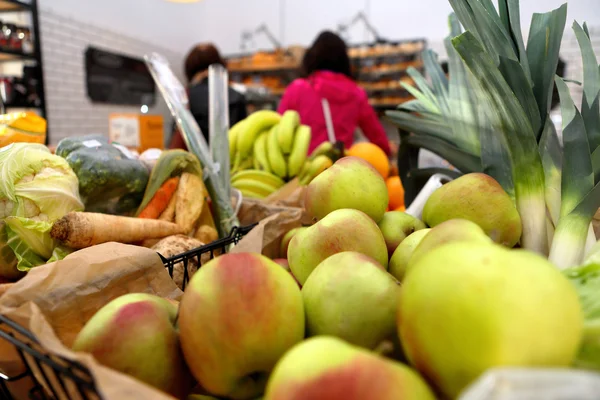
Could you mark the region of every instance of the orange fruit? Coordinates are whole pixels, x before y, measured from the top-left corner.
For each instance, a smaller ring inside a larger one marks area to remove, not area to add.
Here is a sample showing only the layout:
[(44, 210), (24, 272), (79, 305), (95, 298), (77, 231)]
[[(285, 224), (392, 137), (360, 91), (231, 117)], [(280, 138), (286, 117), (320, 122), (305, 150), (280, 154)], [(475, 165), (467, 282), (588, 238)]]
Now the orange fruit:
[(388, 177), (390, 169), (389, 159), (383, 150), (376, 145), (369, 142), (362, 142), (353, 145), (346, 153), (349, 156), (353, 156), (361, 158), (368, 162), (382, 175), (384, 179)]
[(394, 211), (400, 211), (405, 212), (406, 210), (405, 206), (403, 206), (405, 205), (401, 206), (395, 209)]
[(405, 206), (404, 201), (404, 189), (399, 176), (395, 176), (387, 179), (386, 184), (388, 190), (389, 202), (389, 208), (397, 211), (397, 208)]

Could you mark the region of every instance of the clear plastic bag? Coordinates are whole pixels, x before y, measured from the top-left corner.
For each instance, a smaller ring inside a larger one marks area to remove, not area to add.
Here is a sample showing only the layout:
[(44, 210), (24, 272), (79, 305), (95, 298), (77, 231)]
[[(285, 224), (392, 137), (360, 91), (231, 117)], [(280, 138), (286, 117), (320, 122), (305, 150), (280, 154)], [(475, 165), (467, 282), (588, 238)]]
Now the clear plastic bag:
[(596, 400), (600, 399), (600, 374), (576, 369), (545, 369), (507, 368), (490, 370), (471, 385), (462, 393), (458, 400)]
[[(189, 151), (197, 157), (202, 165), (204, 180), (214, 206), (213, 209), (220, 236), (225, 238), (234, 226), (239, 226), (239, 221), (233, 209), (230, 196), (231, 190), (229, 180), (227, 176), (229, 170), (228, 159), (228, 151), (223, 151), (225, 145), (228, 146), (227, 135), (222, 135), (224, 140), (220, 140), (215, 144), (211, 143), (213, 152), (209, 147), (196, 121), (187, 107), (188, 101), (187, 95), (183, 86), (173, 73), (167, 61), (158, 54), (145, 55), (146, 63), (175, 120)], [(226, 100), (226, 96), (217, 94), (218, 90), (222, 89), (222, 82), (213, 82), (213, 95), (210, 100), (211, 104), (211, 112), (218, 112), (219, 115), (211, 116), (211, 125), (228, 130), (228, 122), (227, 117), (222, 115), (224, 108), (222, 103)], [(227, 81), (226, 74), (222, 71), (214, 70), (210, 78)], [(214, 159), (217, 154), (222, 156), (218, 159)]]

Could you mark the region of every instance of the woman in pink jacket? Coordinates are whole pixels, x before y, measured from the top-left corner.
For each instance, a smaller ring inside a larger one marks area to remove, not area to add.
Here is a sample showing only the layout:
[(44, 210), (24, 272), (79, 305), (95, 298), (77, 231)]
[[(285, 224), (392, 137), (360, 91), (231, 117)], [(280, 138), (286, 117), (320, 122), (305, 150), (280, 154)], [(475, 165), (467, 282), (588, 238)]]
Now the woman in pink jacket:
[[(280, 114), (290, 109), (295, 110), (300, 114), (301, 122), (311, 127), (312, 137), (309, 152), (323, 142), (329, 140), (325, 115), (330, 114), (332, 123), (335, 139), (343, 142), (346, 148), (350, 148), (353, 143), (354, 131), (358, 126), (368, 139), (385, 151), (389, 155), (391, 150), (386, 134), (375, 112), (368, 102), (367, 93), (355, 83), (352, 78), (349, 58), (346, 45), (342, 39), (334, 33), (326, 31), (321, 33), (311, 47), (305, 54), (302, 67), (305, 78), (294, 80), (287, 88), (280, 103), (278, 110)], [(323, 99), (327, 100), (324, 105)]]

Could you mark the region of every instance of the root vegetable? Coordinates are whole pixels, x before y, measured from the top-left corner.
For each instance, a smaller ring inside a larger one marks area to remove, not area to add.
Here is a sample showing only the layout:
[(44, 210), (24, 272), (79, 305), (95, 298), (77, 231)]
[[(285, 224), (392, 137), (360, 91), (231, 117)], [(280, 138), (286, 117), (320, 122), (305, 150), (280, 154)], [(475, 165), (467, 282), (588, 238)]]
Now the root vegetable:
[(80, 249), (107, 242), (135, 243), (149, 239), (162, 238), (173, 235), (184, 233), (183, 229), (178, 225), (164, 221), (84, 212), (72, 212), (55, 222), (50, 232), (52, 237), (58, 240), (68, 247), (75, 249)]
[(180, 179), (179, 177), (175, 177), (169, 179), (159, 188), (145, 208), (141, 212), (138, 217), (141, 218), (158, 219), (161, 214), (168, 206), (171, 199), (174, 195), (177, 189)]
[(204, 185), (201, 178), (196, 175), (185, 172), (181, 175), (180, 184), (177, 193), (177, 199), (175, 215), (175, 222), (182, 227), (185, 233), (191, 233), (196, 223), (201, 214), (204, 204)]
[[(161, 240), (152, 247), (152, 249), (167, 258), (198, 248), (204, 245), (204, 242), (195, 239), (184, 235), (173, 235), (165, 238)], [(174, 265), (173, 272), (173, 280), (180, 289), (184, 289), (183, 284), (185, 267), (183, 262), (179, 262)], [(199, 267), (197, 257), (191, 257), (188, 262), (187, 268), (188, 272), (188, 278), (190, 279)], [(210, 254), (206, 253), (201, 256), (200, 262), (203, 264), (210, 260)]]
[(158, 219), (161, 220), (171, 222), (175, 222), (175, 215), (177, 199), (179, 190), (177, 190), (173, 195), (171, 198), (167, 207), (161, 214)]
[(218, 239), (218, 232), (212, 227), (208, 225), (200, 225), (194, 234), (194, 238), (200, 241), (208, 244)]

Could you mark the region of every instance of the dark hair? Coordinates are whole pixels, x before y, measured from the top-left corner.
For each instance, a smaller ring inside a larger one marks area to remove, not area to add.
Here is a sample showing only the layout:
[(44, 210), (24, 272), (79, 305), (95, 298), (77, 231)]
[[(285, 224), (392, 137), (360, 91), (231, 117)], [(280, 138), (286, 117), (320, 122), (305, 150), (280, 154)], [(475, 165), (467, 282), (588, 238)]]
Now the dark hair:
[(316, 71), (325, 70), (340, 73), (352, 78), (350, 63), (346, 44), (339, 36), (332, 32), (328, 31), (322, 31), (319, 35), (310, 48), (305, 53), (302, 64), (302, 71), (305, 76), (309, 76)]
[(215, 64), (226, 66), (225, 62), (222, 58), (217, 48), (213, 45), (209, 43), (197, 44), (188, 54), (185, 61), (184, 67), (187, 80), (190, 82), (197, 73), (207, 70), (210, 65)]

